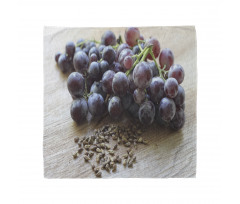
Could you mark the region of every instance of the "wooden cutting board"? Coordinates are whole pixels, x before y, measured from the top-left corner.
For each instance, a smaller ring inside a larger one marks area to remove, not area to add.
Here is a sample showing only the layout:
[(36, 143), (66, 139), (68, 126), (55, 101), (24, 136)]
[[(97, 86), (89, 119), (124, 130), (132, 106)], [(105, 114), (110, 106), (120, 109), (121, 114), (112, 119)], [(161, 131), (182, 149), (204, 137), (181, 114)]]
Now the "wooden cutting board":
[[(185, 102), (186, 106), (185, 110), (186, 118), (185, 126), (179, 131), (174, 132), (166, 128), (162, 128), (155, 124), (148, 128), (142, 136), (150, 141), (148, 145), (139, 145), (135, 153), (137, 157), (137, 162), (133, 168), (125, 168), (119, 164), (116, 173), (103, 172), (103, 178), (138, 177), (138, 178), (149, 177), (160, 177), (164, 178), (173, 177), (196, 177), (196, 115), (197, 75), (196, 62), (197, 58), (196, 43), (196, 32), (194, 27), (185, 26), (183, 27), (143, 27), (139, 29), (145, 38), (152, 36), (158, 39), (162, 48), (169, 48), (173, 51), (175, 58), (175, 63), (182, 65), (185, 71), (185, 79), (182, 85), (184, 87), (186, 96)], [(92, 133), (94, 129), (109, 123), (113, 123), (112, 119), (108, 116), (102, 120), (96, 119), (92, 119), (88, 115), (88, 121), (78, 127), (72, 120), (70, 116), (70, 107), (72, 99), (67, 89), (67, 75), (62, 74), (55, 62), (54, 56), (57, 51), (64, 52), (66, 42), (71, 41), (76, 42), (79, 38), (100, 40), (103, 32), (109, 29), (113, 31), (117, 37), (120, 33), (123, 37), (125, 28), (67, 28), (45, 27), (44, 30), (44, 133), (43, 144), (44, 166), (44, 176), (47, 178), (95, 178), (90, 165), (81, 158), (73, 160), (72, 154), (78, 150), (77, 146), (74, 142), (74, 137), (78, 136), (81, 138)], [(131, 118), (125, 113), (119, 122), (126, 124)], [(124, 154), (126, 149), (119, 149), (120, 154)]]

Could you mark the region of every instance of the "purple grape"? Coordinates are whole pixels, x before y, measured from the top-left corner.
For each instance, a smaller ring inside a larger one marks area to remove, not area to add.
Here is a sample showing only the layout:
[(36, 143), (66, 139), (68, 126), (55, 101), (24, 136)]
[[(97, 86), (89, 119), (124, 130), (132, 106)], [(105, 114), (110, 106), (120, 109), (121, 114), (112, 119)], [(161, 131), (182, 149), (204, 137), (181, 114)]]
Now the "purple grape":
[(126, 43), (131, 47), (132, 47), (137, 44), (137, 41), (140, 37), (140, 32), (138, 28), (134, 27), (130, 27), (125, 30), (125, 35), (124, 35)]
[(150, 101), (147, 101), (145, 102), (140, 106), (138, 114), (139, 114), (139, 119), (142, 124), (146, 125), (150, 125), (154, 121), (155, 113), (155, 108), (154, 104)]
[(115, 73), (114, 71), (110, 70), (106, 71), (103, 75), (102, 80), (102, 85), (103, 91), (107, 93), (107, 94), (111, 94), (113, 93), (112, 88), (112, 83)]
[(86, 81), (87, 91), (89, 94), (92, 84), (93, 86), (94, 80), (95, 82), (95, 79), (89, 76), (85, 79)]
[(125, 95), (127, 93), (129, 86), (129, 82), (127, 77), (125, 73), (121, 72), (119, 72), (115, 74), (112, 81), (112, 89), (114, 94), (120, 96), (120, 97)]
[(74, 55), (73, 62), (74, 67), (77, 72), (84, 73), (86, 71), (87, 71), (89, 63), (89, 59), (85, 52), (81, 51), (78, 52)]
[(142, 40), (144, 40), (144, 37), (141, 33), (139, 39)]
[(166, 66), (165, 69), (165, 70), (169, 70), (172, 65), (173, 65), (174, 61), (174, 56), (171, 50), (167, 48), (166, 48), (162, 50), (160, 54), (159, 61), (159, 62), (161, 66), (162, 69), (165, 65)]
[(138, 88), (143, 89), (147, 88), (150, 84), (152, 79), (152, 72), (150, 68), (148, 63), (144, 61), (139, 63), (138, 63), (134, 69), (133, 74), (133, 79), (135, 84)]
[(166, 122), (170, 122), (173, 118), (176, 112), (176, 108), (175, 104), (173, 100), (166, 97), (165, 97), (160, 101), (159, 108), (159, 112), (161, 119), (165, 121)]
[(171, 129), (175, 130), (179, 130), (180, 129), (184, 126), (185, 120), (185, 114), (183, 110), (184, 109), (181, 109), (177, 111), (174, 117), (171, 121), (170, 124)]
[(116, 62), (114, 62), (111, 67), (111, 71), (112, 70), (116, 73), (120, 72), (124, 72), (127, 70), (123, 69), (125, 68), (121, 66), (120, 63)]
[(100, 56), (99, 55), (99, 51), (96, 47), (92, 47), (89, 51), (88, 55), (89, 57), (94, 53), (97, 57), (98, 60)]
[(99, 64), (100, 72), (102, 76), (107, 70), (109, 70), (110, 67), (109, 66), (108, 62), (104, 60), (102, 60)]
[(179, 107), (183, 105), (185, 100), (185, 92), (183, 88), (181, 88), (183, 87), (179, 85), (178, 88), (178, 92), (175, 98), (173, 98), (174, 101), (177, 107)]
[(152, 73), (153, 77), (158, 76), (159, 76), (159, 72), (157, 67), (154, 61), (150, 62), (149, 61), (149, 66), (152, 71)]
[(110, 66), (115, 60), (115, 56), (116, 56), (114, 49), (110, 46), (108, 46), (104, 48), (102, 54), (102, 59), (108, 62)]
[(97, 62), (98, 60), (98, 58), (96, 54), (94, 53), (93, 52), (89, 58), (90, 62)]
[(159, 103), (160, 101), (164, 96), (164, 80), (162, 78), (158, 77), (153, 77), (149, 88), (150, 96), (151, 100), (155, 103)]
[(109, 45), (113, 46), (116, 45), (116, 38), (115, 34), (111, 31), (107, 30), (109, 31), (107, 31), (102, 35), (101, 40), (101, 44), (108, 46)]
[(61, 54), (61, 52), (57, 52), (55, 55), (55, 60), (57, 64), (58, 62), (58, 60)]
[(75, 46), (74, 42), (68, 42), (65, 47), (66, 54), (69, 60), (72, 60), (75, 52)]
[(138, 105), (140, 104), (138, 104), (133, 101), (133, 103), (129, 106), (128, 111), (131, 116), (135, 118), (138, 118), (140, 116), (138, 114), (140, 106)]
[(166, 95), (170, 98), (172, 98), (176, 97), (176, 96), (178, 92), (178, 83), (176, 79), (174, 78), (168, 78), (165, 82), (164, 87), (164, 91)]
[(75, 49), (75, 53), (80, 52), (78, 51), (82, 51), (83, 50), (79, 47), (76, 47)]
[(133, 56), (133, 53), (131, 49), (126, 49), (128, 48), (124, 49), (123, 49), (120, 54), (118, 60), (118, 61), (121, 65), (122, 66), (124, 67), (124, 60), (126, 56), (131, 56), (129, 57)]
[[(132, 48), (134, 49), (132, 50), (134, 55), (139, 54), (141, 51), (138, 45), (136, 45)], [(144, 44), (142, 42), (141, 46), (143, 50), (144, 48)]]
[(133, 94), (133, 96), (135, 103), (140, 104), (144, 102), (146, 98), (146, 94), (144, 90), (140, 89), (136, 89)]
[(72, 118), (75, 122), (79, 124), (79, 123), (83, 122), (86, 118), (88, 111), (88, 106), (86, 100), (84, 98), (80, 98), (80, 99), (73, 100), (72, 104), (71, 105), (70, 113)]
[(117, 59), (117, 61), (122, 50), (126, 49), (126, 48), (130, 49), (129, 45), (125, 43), (123, 43), (120, 45), (119, 46), (116, 53)]
[(105, 94), (107, 93), (103, 91), (102, 87), (102, 83), (101, 82), (97, 82), (95, 81), (92, 85), (90, 91), (90, 92), (95, 93), (101, 94), (104, 99), (105, 99), (107, 94)]
[(99, 63), (97, 62), (92, 62), (90, 65), (88, 70), (89, 76), (95, 79), (99, 78), (100, 72)]
[(89, 112), (94, 116), (99, 116), (103, 114), (105, 107), (104, 100), (101, 94), (95, 93), (94, 93), (90, 95), (88, 99), (88, 104)]
[(86, 40), (82, 39), (79, 39), (76, 44), (76, 46), (82, 49), (86, 47), (86, 43), (82, 43)]
[(123, 108), (121, 103), (121, 99), (119, 97), (115, 96), (113, 96), (110, 100), (108, 106), (108, 111), (110, 115), (113, 119), (119, 119), (123, 111)]
[(107, 46), (100, 44), (98, 48), (100, 60), (102, 57), (102, 55), (103, 49)]
[(134, 82), (133, 77), (133, 72), (132, 72), (128, 75), (129, 83), (129, 89), (130, 93), (133, 93), (136, 88), (137, 90), (137, 87)]
[(178, 64), (173, 65), (171, 66), (169, 71), (168, 74), (169, 79), (170, 77), (175, 78), (178, 82), (178, 84), (181, 84), (183, 82), (185, 73), (184, 74), (184, 70), (182, 66)]
[(66, 54), (61, 54), (58, 60), (58, 65), (62, 72), (65, 73), (72, 71), (74, 69), (73, 66), (72, 62), (67, 58)]
[(133, 101), (133, 97), (131, 93), (127, 92), (128, 93), (124, 95), (121, 99), (122, 105), (125, 111), (126, 110), (129, 108)]
[(68, 90), (72, 97), (74, 98), (78, 98), (83, 96), (85, 89), (85, 80), (81, 73), (76, 72), (72, 72), (68, 77), (67, 84)]
[[(156, 58), (159, 56), (160, 52), (160, 45), (159, 41), (155, 38), (151, 38), (147, 40), (145, 44), (145, 48), (146, 47), (150, 45), (153, 45), (152, 49), (153, 53), (153, 54), (155, 57)], [(147, 59), (153, 60), (152, 56), (149, 54), (148, 53)]]
[(133, 58), (130, 56), (126, 56), (124, 59), (123, 66), (124, 64), (124, 66), (127, 70), (131, 68), (134, 62)]

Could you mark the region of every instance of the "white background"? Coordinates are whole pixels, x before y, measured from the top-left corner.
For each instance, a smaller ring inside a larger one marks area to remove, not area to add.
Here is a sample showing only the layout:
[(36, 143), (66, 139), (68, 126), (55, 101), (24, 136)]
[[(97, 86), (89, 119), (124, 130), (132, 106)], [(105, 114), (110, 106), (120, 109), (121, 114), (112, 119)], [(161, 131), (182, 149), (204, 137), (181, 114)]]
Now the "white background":
[[(98, 203), (187, 203), (240, 203), (239, 194), (239, 145), (239, 80), (239, 40), (240, 36), (239, 27), (239, 7), (236, 1), (201, 0), (197, 1), (189, 0), (147, 1), (120, 1), (106, 0), (81, 2), (76, 0), (63, 1), (59, 0), (11, 1), (1, 1), (0, 10), (1, 24), (0, 87), (1, 91), (0, 110), (0, 154), (1, 158), (0, 177), (0, 203)], [(117, 179), (107, 180), (73, 179), (51, 180), (43, 178), (43, 153), (42, 149), (43, 135), (43, 26), (72, 26), (76, 27), (99, 26), (163, 26), (166, 25), (195, 25), (197, 33), (198, 100), (197, 105), (198, 124), (197, 133), (197, 179)]]

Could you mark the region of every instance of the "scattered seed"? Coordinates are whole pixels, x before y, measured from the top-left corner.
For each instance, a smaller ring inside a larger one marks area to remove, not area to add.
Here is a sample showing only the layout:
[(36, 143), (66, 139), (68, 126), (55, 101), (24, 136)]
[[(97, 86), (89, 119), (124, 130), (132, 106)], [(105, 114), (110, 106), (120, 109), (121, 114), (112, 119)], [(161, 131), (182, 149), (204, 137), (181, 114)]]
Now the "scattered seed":
[(127, 164), (127, 159), (124, 159), (123, 161), (123, 165), (126, 166)]
[(126, 154), (122, 156), (125, 160), (126, 159), (128, 158), (128, 154)]
[(75, 159), (78, 157), (78, 153), (74, 153), (73, 156), (74, 160)]
[(142, 143), (143, 142), (143, 138), (141, 136), (137, 141), (138, 143)]
[(84, 157), (84, 159), (87, 163), (90, 159), (86, 154)]
[(81, 154), (83, 150), (83, 148), (79, 148), (81, 149), (78, 149), (78, 153)]
[(130, 142), (128, 142), (124, 144), (124, 146), (129, 147), (130, 147), (131, 143), (130, 145)]
[(115, 153), (115, 151), (113, 150), (108, 150), (108, 151), (110, 155), (114, 155)]
[(113, 150), (117, 150), (118, 144), (115, 144), (113, 148)]
[(117, 165), (115, 163), (112, 168), (112, 172), (115, 172), (117, 168)]
[(93, 152), (90, 152), (89, 155), (90, 159), (94, 154)]
[(102, 175), (101, 171), (99, 171), (95, 174), (96, 176), (97, 177), (101, 177)]
[(128, 153), (131, 158), (134, 154), (134, 153), (132, 149), (129, 153), (128, 151)]
[(130, 160), (128, 162), (128, 167), (133, 167), (133, 162), (134, 161)]
[(75, 137), (74, 140), (75, 143), (78, 143), (79, 139), (79, 137)]
[(99, 147), (98, 149), (97, 147), (96, 152), (101, 153), (102, 153), (102, 151)]
[(148, 144), (148, 140), (144, 139), (143, 141), (143, 145), (144, 143), (145, 145)]
[(95, 169), (95, 165), (93, 164), (91, 166), (93, 171)]
[(136, 156), (134, 156), (132, 160), (134, 162), (136, 162)]

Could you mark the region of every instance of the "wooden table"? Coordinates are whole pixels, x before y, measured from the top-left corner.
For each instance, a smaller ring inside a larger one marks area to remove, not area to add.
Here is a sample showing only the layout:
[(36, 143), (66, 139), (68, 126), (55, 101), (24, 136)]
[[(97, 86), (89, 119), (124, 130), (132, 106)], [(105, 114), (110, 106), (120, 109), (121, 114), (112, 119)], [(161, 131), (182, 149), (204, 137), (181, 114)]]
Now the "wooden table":
[[(184, 67), (185, 73), (185, 79), (182, 85), (185, 90), (186, 98), (185, 102), (186, 106), (185, 110), (186, 118), (185, 126), (179, 131), (175, 132), (165, 128), (160, 127), (154, 124), (144, 132), (143, 138), (147, 138), (149, 142), (148, 146), (140, 145), (136, 151), (137, 161), (133, 168), (124, 168), (123, 165), (118, 165), (116, 173), (103, 173), (103, 178), (136, 177), (152, 177), (156, 178), (161, 177), (165, 178), (170, 177), (196, 177), (196, 98), (197, 94), (196, 45), (196, 33), (194, 27), (144, 27), (139, 29), (146, 39), (152, 35), (159, 40), (162, 48), (169, 48), (173, 51), (175, 58), (175, 63), (180, 64)], [(90, 119), (81, 126), (77, 126), (72, 120), (70, 116), (70, 107), (72, 99), (68, 92), (66, 82), (68, 76), (61, 73), (54, 60), (54, 56), (57, 51), (64, 52), (66, 42), (71, 41), (75, 42), (80, 38), (100, 40), (103, 32), (108, 29), (112, 30), (118, 37), (120, 33), (123, 37), (125, 28), (66, 28), (46, 27), (44, 30), (44, 137), (43, 144), (44, 166), (44, 176), (47, 178), (95, 178), (90, 166), (81, 158), (73, 160), (72, 154), (77, 151), (77, 146), (72, 139), (77, 136), (82, 137), (85, 135), (90, 135), (94, 129), (113, 122), (109, 116), (100, 122), (96, 119)], [(121, 123), (128, 123), (129, 117), (125, 113), (121, 120)], [(124, 153), (122, 148), (119, 154)]]

